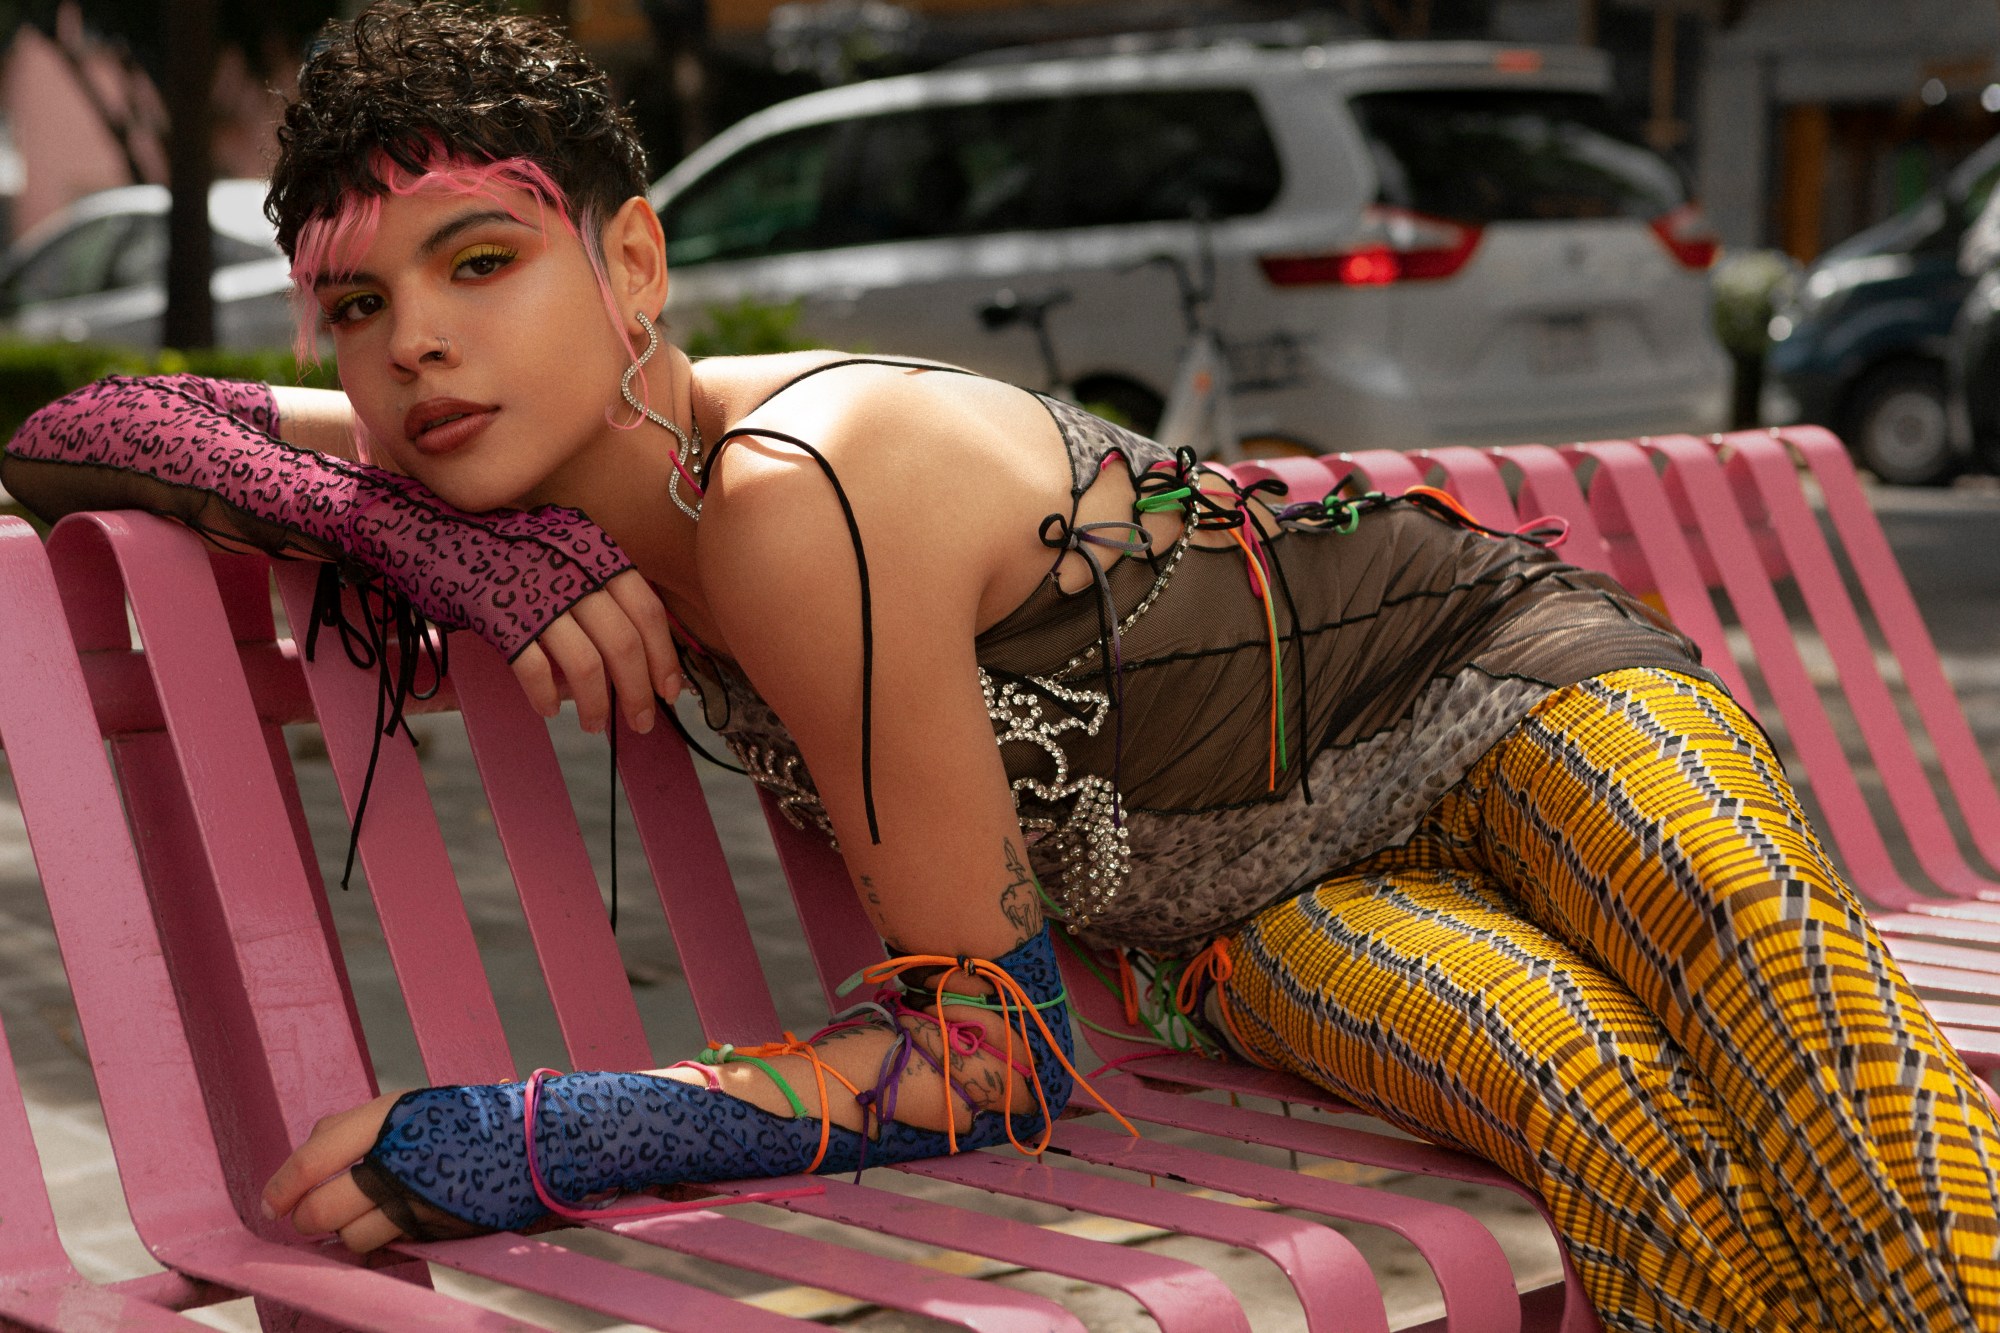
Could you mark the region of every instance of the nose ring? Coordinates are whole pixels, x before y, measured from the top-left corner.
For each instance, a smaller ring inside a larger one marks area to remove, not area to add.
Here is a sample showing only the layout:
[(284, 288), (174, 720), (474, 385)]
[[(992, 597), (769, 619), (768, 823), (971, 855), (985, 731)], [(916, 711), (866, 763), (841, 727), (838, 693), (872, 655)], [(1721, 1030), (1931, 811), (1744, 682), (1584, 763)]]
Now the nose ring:
[(449, 358), (451, 350), (451, 340), (447, 337), (438, 334), (435, 339), (437, 347), (426, 353), (426, 358), (435, 357), (441, 360)]

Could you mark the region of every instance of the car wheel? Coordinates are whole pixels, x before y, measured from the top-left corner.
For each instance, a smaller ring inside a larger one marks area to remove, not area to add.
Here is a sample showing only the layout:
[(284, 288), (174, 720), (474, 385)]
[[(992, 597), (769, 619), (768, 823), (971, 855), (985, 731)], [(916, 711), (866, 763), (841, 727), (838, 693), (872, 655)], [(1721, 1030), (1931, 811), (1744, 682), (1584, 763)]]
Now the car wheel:
[(1903, 485), (1938, 485), (1950, 479), (1960, 466), (1951, 442), (1944, 373), (1940, 367), (1908, 364), (1879, 369), (1865, 378), (1857, 389), (1850, 415), (1850, 444), (1863, 464), (1885, 482)]

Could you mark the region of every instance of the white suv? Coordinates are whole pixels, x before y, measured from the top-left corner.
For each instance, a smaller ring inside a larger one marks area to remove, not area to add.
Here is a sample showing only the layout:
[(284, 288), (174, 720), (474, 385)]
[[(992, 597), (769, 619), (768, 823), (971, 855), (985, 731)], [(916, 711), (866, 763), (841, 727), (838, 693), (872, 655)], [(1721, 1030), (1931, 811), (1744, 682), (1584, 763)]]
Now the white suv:
[(801, 303), (801, 335), (824, 345), (944, 359), (1037, 387), (1046, 375), (1030, 332), (988, 328), (979, 311), (1004, 290), (1025, 301), (1068, 292), (1047, 317), (1052, 343), (1080, 400), (1110, 402), (1147, 429), (1185, 338), (1174, 275), (1151, 256), (1193, 257), (1205, 224), (1216, 256), (1214, 316), (1234, 377), (1239, 431), (1324, 451), (1721, 429), (1730, 369), (1711, 329), (1706, 272), (1718, 248), (1673, 166), (1614, 126), (1606, 105), (1610, 66), (1600, 52), (1455, 43), (1351, 43), (1278, 50), (1236, 47), (973, 66), (853, 85), (794, 99), (747, 118), (689, 157), (654, 187), (674, 272), (669, 315), (692, 326), (705, 308), (745, 301)]

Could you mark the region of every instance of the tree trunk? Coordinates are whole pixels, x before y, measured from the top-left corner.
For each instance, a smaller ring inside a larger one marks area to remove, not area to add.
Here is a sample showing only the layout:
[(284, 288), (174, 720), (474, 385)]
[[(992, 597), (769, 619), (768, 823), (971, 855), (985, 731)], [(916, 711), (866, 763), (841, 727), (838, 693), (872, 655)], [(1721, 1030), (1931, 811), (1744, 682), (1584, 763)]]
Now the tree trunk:
[(163, 341), (168, 347), (208, 348), (215, 343), (215, 322), (210, 283), (213, 260), (208, 198), (211, 181), (212, 97), (216, 60), (217, 0), (171, 0), (166, 9), (167, 86), (165, 90), (169, 119), (169, 255)]

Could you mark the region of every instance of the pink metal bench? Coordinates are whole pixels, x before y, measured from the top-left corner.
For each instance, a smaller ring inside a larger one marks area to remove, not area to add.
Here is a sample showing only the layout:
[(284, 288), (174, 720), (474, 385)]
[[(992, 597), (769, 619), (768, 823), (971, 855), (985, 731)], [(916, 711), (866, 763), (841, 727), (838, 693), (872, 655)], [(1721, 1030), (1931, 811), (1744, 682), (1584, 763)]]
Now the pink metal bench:
[[(367, 764), (376, 685), (334, 650), (307, 664), (273, 624), (268, 567), (258, 560), (207, 556), (188, 534), (160, 520), (116, 513), (67, 519), (49, 541), (55, 584), (24, 526), (0, 530), (0, 601), (13, 689), (0, 696), (0, 732), (29, 823), (135, 1227), (168, 1274), (127, 1288), (94, 1288), (75, 1276), (49, 1228), (0, 1219), (0, 1316), (62, 1329), (41, 1291), (141, 1305), (147, 1316), (250, 1294), (271, 1329), (531, 1327), (430, 1288), (430, 1265), (457, 1269), (653, 1328), (750, 1330), (793, 1321), (684, 1282), (524, 1236), (407, 1246), (368, 1264), (261, 1220), (254, 1200), (263, 1179), (319, 1115), (373, 1095), (375, 1077), (281, 726), (316, 719), (350, 810)], [(1266, 1256), (1289, 1281), (1311, 1329), (1388, 1330), (1381, 1294), (1354, 1244), (1319, 1218), (1388, 1229), (1414, 1246), (1436, 1276), (1446, 1310), (1432, 1330), (1595, 1330), (1573, 1277), (1522, 1294), (1486, 1226), (1462, 1209), (1244, 1157), (1241, 1145), (1522, 1191), (1484, 1162), (1321, 1115), (1348, 1109), (1308, 1085), (1264, 1071), (1169, 1055), (1100, 1078), (1098, 1087), (1147, 1133), (1136, 1142), (1093, 1114), (1062, 1121), (1046, 1161), (989, 1151), (895, 1169), (927, 1184), (914, 1198), (885, 1170), (784, 1204), (790, 1212), (1122, 1290), (1167, 1330), (1248, 1328), (1240, 1303), (1215, 1274), (1186, 1261), (1014, 1220), (1023, 1200), (1215, 1240)], [(1355, 471), (1380, 490), (1440, 479), (1489, 524), (1555, 511), (1573, 519), (1569, 556), (1656, 592), (1721, 666), (1728, 643), (1707, 586), (1721, 576), (1737, 608), (1757, 605), (1754, 583), (1810, 567), (1787, 446), (1762, 435), (1733, 440), (1727, 467), (1699, 440), (1243, 464), (1320, 488)], [(454, 635), (450, 686), (422, 707), (461, 715), (571, 1066), (647, 1068), (683, 1053), (651, 1051), (547, 733), (494, 653)], [(414, 752), (397, 740), (382, 747), (359, 851), (425, 1073), (439, 1083), (520, 1076)], [(670, 733), (620, 736), (619, 771), (702, 1031), (718, 1042), (769, 1039), (780, 1020), (686, 749)], [(776, 1229), (762, 1205), (597, 1226), (647, 1246), (975, 1329), (1079, 1329), (1079, 1317), (1048, 1298)], [(824, 991), (881, 954), (836, 860), (821, 843), (772, 818), (772, 833)], [(1852, 472), (1797, 431), (1852, 549), (1881, 540), (1871, 514), (1842, 510)], [(1128, 1030), (1115, 1000), (1079, 969), (1069, 979), (1080, 1011), (1102, 1028)], [(1958, 930), (1899, 879), (1861, 887), (1912, 920)], [(289, 622), (307, 624), (314, 570), (279, 565), (276, 583)], [(1784, 682), (1782, 618), (1752, 629), (1758, 680)], [(1952, 954), (1925, 984), (2000, 984), (2000, 969)], [(1816, 792), (1853, 778), (1823, 747), (1803, 756)], [(1971, 743), (1932, 654), (1928, 704)], [(1834, 836), (1852, 870), (1869, 843), (1842, 806)], [(1976, 750), (1947, 761), (1954, 782), (1994, 789)], [(1973, 1054), (1987, 1028), (1953, 1015), (1954, 1032)], [(1899, 934), (1895, 945), (1982, 952), (1975, 942), (1939, 943)], [(1089, 1044), (1108, 1059), (1142, 1048), (1095, 1034)], [(1790, 683), (1778, 701), (1796, 741), (1802, 725)], [(0, 1096), (0, 1156), (16, 1170), (6, 1106)], [(1154, 1187), (1164, 1179), (1277, 1209)], [(1882, 557), (1869, 578), (1899, 591), (1893, 563)]]

